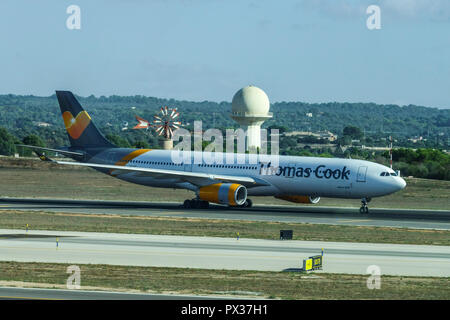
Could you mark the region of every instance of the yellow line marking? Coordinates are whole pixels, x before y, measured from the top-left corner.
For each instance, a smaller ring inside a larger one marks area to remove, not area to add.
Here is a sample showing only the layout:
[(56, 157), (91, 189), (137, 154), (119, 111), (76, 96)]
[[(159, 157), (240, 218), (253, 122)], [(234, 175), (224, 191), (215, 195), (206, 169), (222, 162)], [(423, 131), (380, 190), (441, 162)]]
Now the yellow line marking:
[(371, 222), (374, 220), (367, 220), (363, 219), (365, 220), (338, 220), (338, 222)]

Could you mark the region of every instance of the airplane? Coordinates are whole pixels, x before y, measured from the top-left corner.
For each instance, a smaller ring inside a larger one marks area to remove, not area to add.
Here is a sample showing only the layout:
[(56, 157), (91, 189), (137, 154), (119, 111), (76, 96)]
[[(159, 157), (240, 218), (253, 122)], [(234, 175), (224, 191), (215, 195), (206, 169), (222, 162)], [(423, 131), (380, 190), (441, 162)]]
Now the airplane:
[(138, 121), (139, 123), (132, 129), (148, 129), (150, 125), (148, 121), (136, 115), (135, 117)]
[[(257, 162), (251, 161), (248, 154), (240, 155), (245, 161), (238, 163), (238, 154), (222, 154), (223, 158), (215, 158), (215, 162), (209, 163), (203, 160), (199, 163), (194, 163), (193, 159), (207, 159), (204, 152), (179, 151), (191, 161), (172, 161), (172, 150), (162, 150), (119, 148), (107, 140), (96, 127), (91, 118), (70, 91), (55, 91), (71, 146), (54, 149), (27, 145), (20, 145), (31, 149), (44, 161), (52, 161), (62, 165), (68, 165), (89, 167), (122, 180), (142, 185), (161, 188), (179, 188), (194, 191), (197, 198), (184, 200), (183, 208), (208, 208), (210, 203), (225, 205), (230, 207), (247, 208), (252, 207), (252, 201), (247, 196), (271, 196), (291, 202), (317, 204), (321, 197), (361, 199), (360, 213), (369, 214), (368, 204), (372, 198), (388, 195), (405, 188), (406, 182), (392, 169), (383, 165), (365, 160), (334, 158), (287, 156), (279, 156), (277, 166), (257, 155)], [(57, 152), (76, 161), (59, 161), (51, 159), (45, 155), (45, 151)], [(234, 160), (230, 163), (230, 155)]]

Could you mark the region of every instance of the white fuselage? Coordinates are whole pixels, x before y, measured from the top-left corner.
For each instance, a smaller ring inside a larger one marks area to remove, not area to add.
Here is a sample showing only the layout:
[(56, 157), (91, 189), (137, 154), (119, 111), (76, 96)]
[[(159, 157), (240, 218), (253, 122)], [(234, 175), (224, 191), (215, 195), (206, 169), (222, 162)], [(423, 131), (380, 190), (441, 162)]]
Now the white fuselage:
[[(279, 156), (277, 166), (270, 161), (259, 157), (254, 161), (247, 155), (241, 155), (242, 161), (238, 161), (239, 156), (222, 153), (218, 154), (189, 152), (182, 157), (176, 157), (176, 159), (182, 158), (186, 161), (174, 161), (173, 151), (167, 150), (150, 150), (129, 161), (126, 166), (218, 174), (233, 176), (250, 177), (267, 184), (253, 187), (247, 187), (249, 196), (269, 196), (300, 195), (342, 198), (368, 198), (386, 195), (403, 189), (406, 184), (402, 178), (397, 176), (391, 168), (375, 163), (362, 160), (335, 158), (285, 156)], [(133, 172), (116, 175), (118, 178), (128, 181), (149, 186), (171, 188), (183, 188), (197, 191), (198, 187), (175, 178), (154, 178)], [(215, 161), (204, 161), (213, 157)]]

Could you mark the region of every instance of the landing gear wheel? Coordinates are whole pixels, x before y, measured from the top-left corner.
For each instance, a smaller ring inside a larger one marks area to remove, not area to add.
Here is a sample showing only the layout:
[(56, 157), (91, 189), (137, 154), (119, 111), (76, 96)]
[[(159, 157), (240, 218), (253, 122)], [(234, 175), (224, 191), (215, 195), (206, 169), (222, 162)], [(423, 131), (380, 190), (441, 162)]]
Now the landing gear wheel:
[(241, 208), (248, 208), (252, 207), (252, 201), (250, 199), (246, 199), (246, 201), (242, 204), (236, 207)]
[(361, 201), (362, 204), (360, 208), (360, 213), (363, 214), (368, 214), (369, 212), (368, 203), (369, 203), (371, 199), (369, 198), (363, 198)]
[(203, 209), (208, 209), (209, 207), (209, 203), (208, 201), (204, 201), (202, 200), (198, 203), (200, 204), (200, 208)]
[(193, 200), (185, 200), (183, 204), (183, 207), (188, 209), (190, 208), (201, 209), (205, 209), (209, 208), (209, 203), (210, 202), (196, 199), (191, 199)]
[(190, 207), (191, 209), (191, 200), (185, 200), (183, 204), (183, 208), (189, 209)]

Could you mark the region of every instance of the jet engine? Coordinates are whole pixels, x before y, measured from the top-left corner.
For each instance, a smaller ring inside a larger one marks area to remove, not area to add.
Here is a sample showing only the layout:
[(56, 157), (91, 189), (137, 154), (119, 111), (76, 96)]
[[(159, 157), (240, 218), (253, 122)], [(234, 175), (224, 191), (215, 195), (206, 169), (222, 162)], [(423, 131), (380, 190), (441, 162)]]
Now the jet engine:
[(223, 204), (233, 206), (241, 206), (246, 202), (247, 198), (247, 190), (245, 186), (239, 184), (225, 183), (219, 183), (201, 187), (199, 190), (199, 198), (202, 200), (220, 204)]
[(275, 198), (276, 198), (292, 202), (297, 203), (305, 203), (316, 204), (320, 201), (320, 197), (307, 196), (293, 195), (288, 195), (284, 196), (275, 196)]

